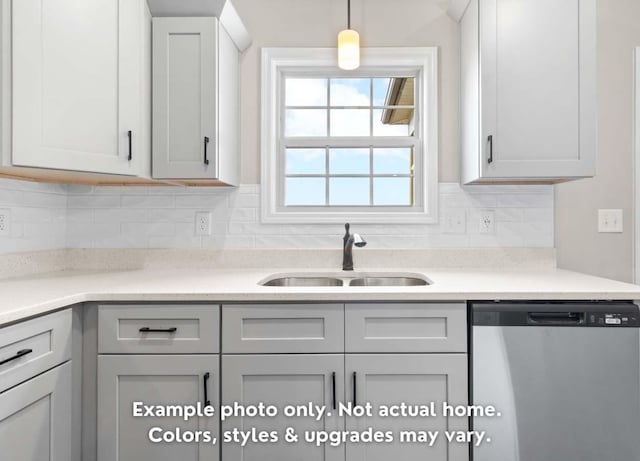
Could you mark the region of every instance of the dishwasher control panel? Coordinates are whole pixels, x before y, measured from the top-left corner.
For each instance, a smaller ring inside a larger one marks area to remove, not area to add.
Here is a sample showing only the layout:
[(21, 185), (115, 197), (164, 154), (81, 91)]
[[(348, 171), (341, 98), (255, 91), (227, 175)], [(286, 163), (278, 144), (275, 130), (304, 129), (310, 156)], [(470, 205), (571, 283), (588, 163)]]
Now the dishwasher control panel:
[(612, 327), (620, 326), (625, 327), (631, 327), (640, 325), (640, 320), (638, 314), (628, 313), (609, 313), (591, 312), (587, 314), (587, 323), (589, 326)]
[(566, 301), (480, 301), (470, 303), (473, 326), (509, 326), (554, 327), (634, 328), (640, 327), (640, 308), (636, 304), (626, 301), (602, 301), (598, 302)]

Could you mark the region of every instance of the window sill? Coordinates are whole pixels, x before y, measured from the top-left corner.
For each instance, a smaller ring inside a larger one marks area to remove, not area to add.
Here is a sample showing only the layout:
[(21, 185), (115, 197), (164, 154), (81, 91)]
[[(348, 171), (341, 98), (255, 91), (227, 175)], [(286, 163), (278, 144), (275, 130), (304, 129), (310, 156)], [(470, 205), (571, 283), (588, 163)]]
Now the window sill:
[(437, 224), (438, 218), (423, 211), (393, 212), (386, 212), (382, 211), (374, 212), (288, 212), (266, 211), (263, 209), (261, 216), (261, 222), (268, 224), (331, 224), (348, 222), (352, 223), (375, 224)]

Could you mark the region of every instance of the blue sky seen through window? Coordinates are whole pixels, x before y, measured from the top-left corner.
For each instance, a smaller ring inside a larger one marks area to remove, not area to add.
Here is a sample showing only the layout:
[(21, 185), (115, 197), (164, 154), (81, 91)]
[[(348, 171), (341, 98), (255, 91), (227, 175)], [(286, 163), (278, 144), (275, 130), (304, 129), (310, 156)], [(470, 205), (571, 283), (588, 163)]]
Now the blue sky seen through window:
[[(285, 78), (284, 135), (290, 145), (295, 144), (295, 138), (320, 138), (317, 147), (309, 148), (287, 147), (284, 152), (285, 187), (285, 206), (413, 206), (413, 149), (409, 147), (376, 147), (376, 137), (407, 137), (412, 135), (412, 129), (407, 121), (395, 121), (392, 116), (400, 104), (405, 111), (413, 112), (413, 98), (401, 100), (399, 94), (394, 94), (394, 78)], [(342, 138), (371, 139), (364, 144), (370, 147), (332, 147), (331, 138)]]

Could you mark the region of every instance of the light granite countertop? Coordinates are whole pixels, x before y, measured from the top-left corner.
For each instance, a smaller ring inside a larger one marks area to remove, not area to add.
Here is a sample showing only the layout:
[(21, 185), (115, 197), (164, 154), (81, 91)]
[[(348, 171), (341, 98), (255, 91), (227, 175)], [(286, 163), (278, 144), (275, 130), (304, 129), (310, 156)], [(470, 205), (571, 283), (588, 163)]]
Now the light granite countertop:
[[(307, 274), (343, 274), (336, 270), (290, 269), (255, 269), (245, 268), (225, 270), (203, 269), (147, 269), (104, 271), (64, 271), (4, 280), (0, 281), (0, 325), (4, 325), (84, 302), (262, 302), (329, 301), (336, 302), (359, 301), (382, 301), (395, 302), (418, 301), (511, 300), (640, 300), (640, 286), (615, 281), (564, 270), (550, 268), (495, 270), (449, 268), (445, 269), (404, 269), (398, 274), (417, 273), (434, 282), (427, 286), (401, 287), (266, 287), (258, 285), (260, 281), (276, 273), (285, 275), (303, 272)], [(378, 268), (369, 270), (359, 270), (348, 277), (369, 273), (376, 274), (387, 272)]]

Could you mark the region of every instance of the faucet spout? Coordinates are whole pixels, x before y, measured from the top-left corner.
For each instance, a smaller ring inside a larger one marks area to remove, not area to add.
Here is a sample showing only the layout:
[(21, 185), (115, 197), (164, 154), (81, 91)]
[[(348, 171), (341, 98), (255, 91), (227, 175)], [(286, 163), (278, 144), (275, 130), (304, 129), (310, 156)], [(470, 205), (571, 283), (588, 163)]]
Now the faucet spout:
[(352, 250), (354, 245), (357, 247), (362, 247), (366, 246), (367, 242), (357, 233), (351, 234), (349, 230), (350, 228), (350, 224), (346, 222), (345, 227), (345, 235), (343, 238), (343, 271), (351, 271), (354, 269), (353, 258)]

